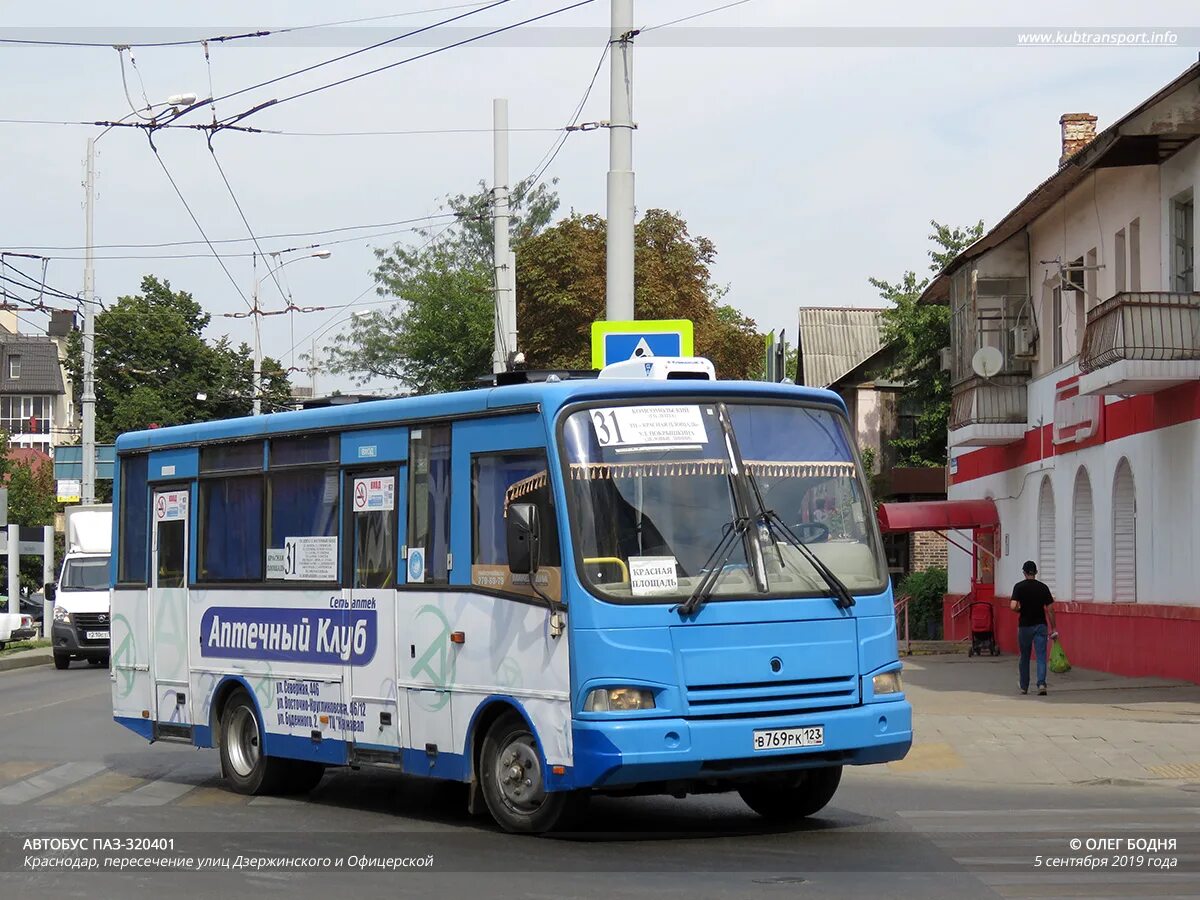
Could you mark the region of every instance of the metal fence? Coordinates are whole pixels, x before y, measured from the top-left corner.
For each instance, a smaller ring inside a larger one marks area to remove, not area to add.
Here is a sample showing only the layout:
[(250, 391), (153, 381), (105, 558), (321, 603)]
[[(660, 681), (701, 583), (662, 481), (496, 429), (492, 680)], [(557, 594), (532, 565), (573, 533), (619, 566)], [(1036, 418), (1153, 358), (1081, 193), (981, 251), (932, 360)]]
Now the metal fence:
[(990, 379), (986, 379), (975, 376), (954, 386), (953, 390), (950, 417), (950, 429), (975, 424), (1000, 424), (1023, 423), (1027, 422), (1027, 391), (1028, 377), (1024, 375), (1000, 375)]
[(1089, 311), (1081, 354), (1081, 370), (1091, 372), (1121, 360), (1163, 361), (1200, 359), (1200, 293), (1156, 292), (1117, 293)]

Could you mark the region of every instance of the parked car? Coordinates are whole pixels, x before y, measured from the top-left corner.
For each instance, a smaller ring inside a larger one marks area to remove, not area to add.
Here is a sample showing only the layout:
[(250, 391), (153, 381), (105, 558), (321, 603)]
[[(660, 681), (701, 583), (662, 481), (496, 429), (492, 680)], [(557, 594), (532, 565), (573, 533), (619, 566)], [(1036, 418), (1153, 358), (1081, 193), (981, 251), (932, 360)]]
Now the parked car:
[[(0, 616), (0, 649), (4, 648), (8, 643), (27, 640), (37, 637), (38, 631), (31, 616), (24, 613), (11, 613), (3, 612)], [(7, 597), (0, 597), (0, 609), (7, 609)]]

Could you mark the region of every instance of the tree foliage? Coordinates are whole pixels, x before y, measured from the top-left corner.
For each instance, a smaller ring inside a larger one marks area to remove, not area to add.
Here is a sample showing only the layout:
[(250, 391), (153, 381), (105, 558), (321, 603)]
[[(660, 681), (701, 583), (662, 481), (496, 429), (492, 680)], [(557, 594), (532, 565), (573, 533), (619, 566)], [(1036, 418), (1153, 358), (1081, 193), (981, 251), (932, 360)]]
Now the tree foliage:
[[(606, 222), (601, 216), (573, 214), (525, 243), (518, 268), (517, 306), (522, 348), (530, 366), (541, 368), (590, 368), (590, 323), (604, 318), (606, 286)], [(696, 353), (710, 358), (722, 378), (748, 378), (761, 368), (763, 344), (754, 322), (731, 306), (719, 304), (725, 292), (712, 283), (710, 268), (716, 257), (716, 248), (708, 238), (691, 236), (682, 217), (662, 210), (648, 210), (635, 227), (635, 316), (640, 319), (691, 319), (695, 326)]]
[[(418, 394), (466, 388), (491, 371), (494, 325), (492, 223), (485, 184), (478, 193), (447, 198), (445, 205), (459, 220), (446, 237), (425, 232), (426, 242), (420, 248), (395, 247), (376, 251), (378, 264), (374, 275), (379, 295), (398, 300), (391, 308), (352, 319), (347, 332), (334, 339), (327, 362), (331, 372), (350, 375), (362, 386), (378, 378), (398, 380)], [(555, 192), (544, 184), (532, 189), (524, 182), (512, 191), (512, 245), (517, 254), (517, 294), (519, 345), (530, 368), (590, 368), (590, 322), (604, 318), (606, 231), (602, 216), (573, 214), (548, 228), (560, 203)], [(712, 283), (710, 269), (716, 252), (711, 240), (690, 235), (681, 217), (651, 209), (637, 225), (635, 236), (636, 315), (640, 318), (689, 318), (695, 323), (697, 352), (710, 357), (723, 378), (751, 377), (761, 368), (762, 344), (754, 322), (723, 301), (725, 291)]]
[[(170, 283), (147, 274), (142, 280), (139, 294), (125, 296), (96, 316), (94, 354), (97, 441), (110, 442), (122, 432), (143, 429), (153, 424), (163, 426), (250, 414), (253, 396), (253, 354), (245, 343), (235, 347), (226, 336), (209, 343), (203, 335), (212, 318), (188, 292), (172, 290)], [(263, 359), (263, 409), (286, 407), (291, 395), (288, 380), (277, 360)], [(82, 336), (74, 331), (68, 345), (68, 362), (78, 404), (82, 393)], [(196, 400), (202, 392), (208, 399)]]
[[(909, 270), (896, 283), (872, 277), (869, 281), (891, 305), (883, 314), (883, 340), (898, 348), (890, 376), (907, 383), (906, 394), (919, 408), (915, 438), (895, 438), (892, 443), (897, 453), (897, 464), (904, 466), (946, 466), (946, 433), (949, 419), (951, 392), (949, 373), (941, 371), (940, 349), (950, 346), (950, 309), (944, 305), (921, 304), (917, 301), (931, 279)], [(981, 220), (973, 226), (953, 228), (931, 221), (933, 232), (928, 236), (934, 246), (927, 252), (931, 261), (930, 270), (935, 274), (945, 268), (960, 252), (984, 234)]]

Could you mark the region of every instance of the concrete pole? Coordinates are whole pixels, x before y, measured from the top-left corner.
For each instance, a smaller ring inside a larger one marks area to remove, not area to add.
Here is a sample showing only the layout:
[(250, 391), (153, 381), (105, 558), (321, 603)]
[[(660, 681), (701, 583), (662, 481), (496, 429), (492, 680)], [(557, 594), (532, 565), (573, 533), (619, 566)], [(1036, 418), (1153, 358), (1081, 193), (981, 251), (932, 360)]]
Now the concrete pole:
[(606, 316), (609, 321), (634, 319), (634, 256), (635, 184), (633, 167), (632, 64), (633, 0), (611, 0), (610, 75), (610, 168), (607, 181), (607, 257)]
[(19, 567), (20, 563), (19, 548), (19, 526), (10, 523), (7, 527), (8, 537), (7, 562), (8, 566), (7, 588), (8, 592), (8, 613), (13, 614), (19, 613)]
[[(54, 559), (54, 541), (55, 531), (53, 525), (45, 525), (43, 529), (43, 564), (42, 587), (47, 583), (55, 580)], [(44, 599), (43, 604), (43, 638), (49, 638), (51, 633), (53, 614), (52, 604)]]
[[(261, 395), (262, 391), (262, 372), (261, 328), (258, 297), (259, 293), (259, 280), (255, 277), (252, 294), (252, 314), (254, 330), (252, 388), (253, 397), (252, 402), (252, 414), (257, 417), (262, 411)], [(256, 269), (256, 256), (254, 262)]]
[(495, 291), (495, 311), (493, 372), (498, 373), (507, 371), (510, 353), (515, 351), (515, 310), (511, 310), (512, 305), (509, 286), (509, 231), (510, 223), (509, 190), (508, 105), (506, 99), (493, 99), (494, 128), (494, 152), (493, 207)]
[(93, 504), (96, 500), (96, 470), (94, 356), (95, 313), (94, 278), (94, 234), (93, 230), (95, 182), (95, 138), (88, 138), (85, 170), (85, 242), (83, 352), (83, 388), (81, 400), (82, 412), (82, 471), (81, 500), (83, 504)]

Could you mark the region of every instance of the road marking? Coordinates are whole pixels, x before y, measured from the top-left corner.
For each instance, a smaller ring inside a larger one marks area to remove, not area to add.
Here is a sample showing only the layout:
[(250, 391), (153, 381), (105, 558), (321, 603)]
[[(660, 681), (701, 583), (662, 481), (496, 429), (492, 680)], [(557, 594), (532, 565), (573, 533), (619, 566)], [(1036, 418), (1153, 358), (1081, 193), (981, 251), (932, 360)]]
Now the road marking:
[(107, 806), (155, 806), (164, 805), (183, 796), (197, 787), (196, 783), (190, 783), (161, 780), (156, 780), (128, 793), (119, 796), (109, 802)]
[(39, 801), (39, 805), (58, 806), (91, 805), (113, 797), (144, 784), (144, 779), (128, 776), (113, 772), (104, 772), (90, 779), (81, 782), (65, 790), (56, 793)]
[(899, 772), (932, 772), (963, 768), (966, 764), (949, 743), (934, 742), (914, 745), (903, 760), (888, 763), (888, 769)]
[(22, 779), (48, 768), (51, 764), (33, 761), (8, 761), (0, 763), (0, 781), (8, 782)]
[(38, 713), (47, 708), (67, 703), (85, 700), (101, 696), (108, 696), (112, 692), (109, 690), (102, 691), (89, 694), (78, 694), (62, 700), (41, 704), (35, 706), (0, 714), (0, 718), (10, 717), (10, 716), (34, 713)]
[(199, 786), (181, 799), (177, 805), (189, 807), (210, 807), (243, 806), (248, 802), (248, 797), (224, 788), (211, 786)]
[(302, 801), (276, 796), (259, 796), (250, 800), (249, 805), (258, 806), (290, 806)]
[(93, 762), (72, 762), (61, 765), (0, 789), (0, 804), (11, 805), (25, 803), (66, 787), (105, 770), (104, 764)]
[(1181, 779), (1200, 778), (1200, 763), (1182, 763), (1180, 764), (1170, 764), (1147, 766), (1148, 771), (1160, 777), (1168, 779)]

